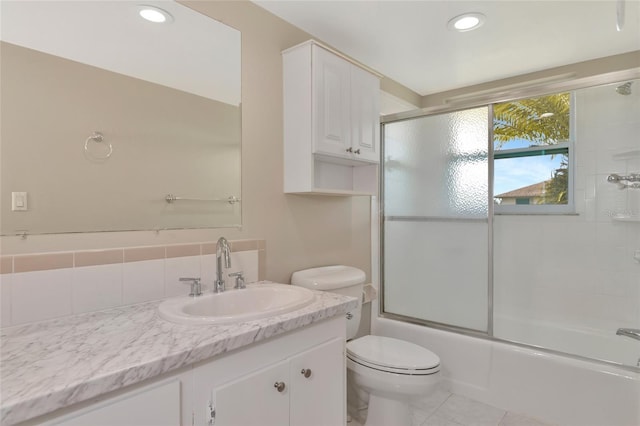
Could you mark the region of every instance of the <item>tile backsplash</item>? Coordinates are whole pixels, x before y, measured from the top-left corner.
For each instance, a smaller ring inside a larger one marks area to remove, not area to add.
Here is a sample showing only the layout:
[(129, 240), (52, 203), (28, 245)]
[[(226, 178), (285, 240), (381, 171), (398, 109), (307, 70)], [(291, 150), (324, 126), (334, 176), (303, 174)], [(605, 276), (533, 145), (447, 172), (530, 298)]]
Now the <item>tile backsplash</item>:
[[(201, 277), (204, 289), (212, 288), (216, 273), (215, 242), (204, 243), (141, 247), (101, 250), (31, 254), (31, 255), (0, 256), (0, 326), (5, 327), (70, 315), (188, 294), (190, 285), (179, 281), (179, 277)], [(240, 240), (230, 241), (232, 266), (226, 273), (243, 271), (247, 283), (265, 279), (266, 244), (264, 240)], [(235, 284), (232, 279), (226, 278), (227, 286), (231, 287)]]

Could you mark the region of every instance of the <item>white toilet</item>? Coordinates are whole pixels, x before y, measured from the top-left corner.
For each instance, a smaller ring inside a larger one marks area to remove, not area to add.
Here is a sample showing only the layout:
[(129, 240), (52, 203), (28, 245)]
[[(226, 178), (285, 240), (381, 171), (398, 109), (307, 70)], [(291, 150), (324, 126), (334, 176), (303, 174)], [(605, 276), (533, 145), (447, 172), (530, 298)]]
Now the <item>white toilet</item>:
[(358, 307), (347, 314), (347, 380), (356, 387), (369, 393), (368, 415), (365, 426), (411, 425), (409, 405), (410, 398), (425, 395), (435, 389), (439, 380), (440, 360), (437, 355), (421, 346), (405, 341), (387, 337), (367, 335), (353, 340), (358, 330), (361, 314), (361, 304), (366, 273), (356, 268), (338, 265), (308, 269), (296, 272), (292, 276), (292, 284), (316, 290), (327, 291), (358, 298), (359, 302)]

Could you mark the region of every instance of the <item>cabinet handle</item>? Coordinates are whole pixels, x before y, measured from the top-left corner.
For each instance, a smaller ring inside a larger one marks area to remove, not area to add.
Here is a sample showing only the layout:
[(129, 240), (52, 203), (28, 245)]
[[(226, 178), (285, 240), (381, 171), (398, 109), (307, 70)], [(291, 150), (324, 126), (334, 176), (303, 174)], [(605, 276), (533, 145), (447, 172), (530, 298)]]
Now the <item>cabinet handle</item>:
[(354, 152), (353, 151), (352, 147), (350, 147), (346, 149), (346, 152), (350, 153)]
[(278, 392), (282, 393), (285, 389), (286, 386), (284, 382), (276, 382), (274, 385)]
[(360, 153), (360, 149), (356, 149), (354, 152), (354, 153), (359, 155)]
[(301, 373), (305, 378), (309, 378), (310, 377), (312, 373), (311, 369), (303, 369), (302, 368)]

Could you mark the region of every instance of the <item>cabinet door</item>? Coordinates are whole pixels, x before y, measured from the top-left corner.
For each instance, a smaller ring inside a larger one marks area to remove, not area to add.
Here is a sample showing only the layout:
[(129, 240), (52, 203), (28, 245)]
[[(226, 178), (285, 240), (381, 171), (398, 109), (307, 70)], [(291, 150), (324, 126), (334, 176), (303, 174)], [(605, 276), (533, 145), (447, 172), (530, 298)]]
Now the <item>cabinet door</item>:
[(172, 380), (171, 381), (152, 385), (111, 398), (105, 400), (61, 418), (43, 423), (42, 425), (77, 426), (111, 426), (115, 425), (128, 426), (175, 426), (180, 424), (180, 380)]
[(352, 67), (351, 72), (351, 90), (352, 146), (354, 153), (354, 159), (378, 163), (379, 159), (380, 123), (379, 118), (380, 109), (379, 104), (379, 79), (368, 72), (357, 67)]
[[(214, 390), (213, 397), (215, 412), (215, 426), (281, 426), (289, 424), (289, 400), (290, 390), (288, 361), (284, 361), (224, 385)], [(280, 391), (274, 385), (283, 381), (285, 387)]]
[(350, 64), (341, 58), (317, 46), (312, 47), (312, 81), (313, 89), (312, 93), (313, 111), (312, 123), (313, 143), (313, 153), (327, 154), (347, 158), (351, 157), (347, 150), (351, 148), (350, 101)]
[[(335, 339), (292, 358), (290, 364), (291, 385), (290, 404), (290, 426), (311, 426), (344, 425), (346, 421), (346, 395), (344, 339)], [(306, 378), (306, 371), (311, 370)]]

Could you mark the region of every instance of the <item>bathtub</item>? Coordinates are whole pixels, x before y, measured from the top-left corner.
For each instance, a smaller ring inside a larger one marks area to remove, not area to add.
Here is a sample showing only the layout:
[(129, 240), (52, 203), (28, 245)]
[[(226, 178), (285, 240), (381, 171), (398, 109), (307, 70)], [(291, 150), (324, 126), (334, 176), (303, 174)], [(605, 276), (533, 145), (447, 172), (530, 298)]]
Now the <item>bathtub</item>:
[(495, 314), (494, 319), (494, 336), (503, 339), (532, 345), (572, 354), (578, 354), (587, 358), (606, 361), (628, 366), (640, 366), (640, 342), (630, 338), (616, 335), (617, 327), (613, 326), (604, 331), (599, 329), (559, 327), (557, 323), (532, 319), (517, 318), (507, 315)]
[(579, 359), (494, 340), (479, 338), (379, 317), (372, 311), (371, 330), (373, 334), (404, 339), (426, 347), (438, 354), (441, 359), (444, 386), (450, 391), (506, 410), (527, 415), (548, 423), (566, 426), (640, 426), (640, 372), (602, 363)]

